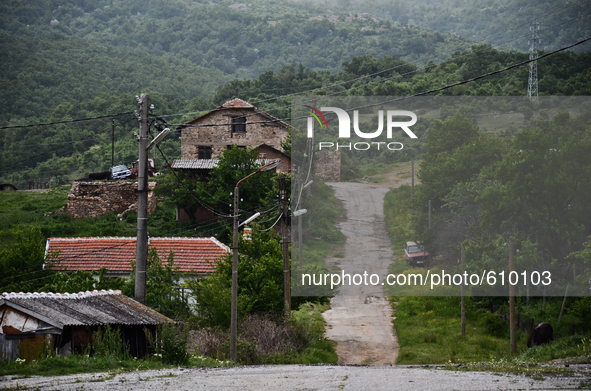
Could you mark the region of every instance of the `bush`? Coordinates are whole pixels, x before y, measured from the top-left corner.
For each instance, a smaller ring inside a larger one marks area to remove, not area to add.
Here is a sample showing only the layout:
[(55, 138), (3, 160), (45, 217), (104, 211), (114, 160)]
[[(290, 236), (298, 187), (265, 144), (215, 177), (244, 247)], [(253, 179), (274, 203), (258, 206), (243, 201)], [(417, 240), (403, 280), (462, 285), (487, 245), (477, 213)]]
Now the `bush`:
[(492, 313), (485, 309), (479, 309), (478, 312), (478, 324), (485, 328), (486, 332), (491, 336), (500, 337), (506, 337), (508, 329), (508, 325), (504, 322), (500, 318), (497, 313)]
[(104, 327), (102, 327), (93, 333), (92, 337), (93, 341), (92, 346), (93, 355), (112, 358), (129, 358), (129, 345), (123, 346), (123, 343), (120, 329), (111, 327), (109, 324)]
[(190, 355), (188, 349), (188, 337), (189, 333), (187, 328), (179, 323), (166, 323), (158, 327), (157, 332), (157, 339), (154, 348), (156, 352), (161, 358), (163, 363), (174, 365), (186, 365), (189, 363)]
[[(284, 363), (309, 363), (336, 362), (337, 358), (333, 343), (324, 339), (324, 327), (325, 323), (320, 312), (328, 307), (322, 307), (309, 303), (301, 305), (299, 310), (293, 311), (290, 320), (284, 320), (276, 314), (248, 314), (239, 326), (237, 346), (237, 362), (245, 365), (265, 363), (279, 364)], [(214, 329), (201, 329), (191, 331), (191, 347), (192, 353), (213, 358), (217, 360), (228, 360), (230, 355), (230, 333)]]

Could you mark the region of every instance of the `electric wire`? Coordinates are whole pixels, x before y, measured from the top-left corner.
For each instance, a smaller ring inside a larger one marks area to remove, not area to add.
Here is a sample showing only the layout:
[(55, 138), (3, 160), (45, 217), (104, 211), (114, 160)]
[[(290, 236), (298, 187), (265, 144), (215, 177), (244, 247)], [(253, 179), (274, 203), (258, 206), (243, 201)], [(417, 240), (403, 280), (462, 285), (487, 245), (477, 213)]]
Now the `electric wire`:
[(40, 123), (24, 125), (0, 126), (0, 130), (7, 129), (27, 128), (31, 127), (46, 126), (72, 123), (88, 121), (106, 118), (110, 118), (121, 115), (133, 114), (135, 112), (132, 111), (128, 112), (124, 112), (115, 114), (111, 114), (93, 117), (81, 118), (69, 120), (59, 121), (44, 123)]

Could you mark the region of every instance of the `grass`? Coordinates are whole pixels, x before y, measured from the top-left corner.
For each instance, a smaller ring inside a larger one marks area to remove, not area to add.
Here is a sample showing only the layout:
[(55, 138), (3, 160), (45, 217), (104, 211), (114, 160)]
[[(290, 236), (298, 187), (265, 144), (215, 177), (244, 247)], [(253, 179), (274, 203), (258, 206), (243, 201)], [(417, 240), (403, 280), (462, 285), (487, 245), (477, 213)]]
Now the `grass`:
[[(461, 335), (460, 307), (460, 297), (410, 297), (394, 297), (396, 319), (395, 323), (400, 347), (398, 364), (436, 364), (463, 363), (475, 361), (494, 360), (508, 357), (510, 350), (510, 341), (505, 337), (492, 335), (484, 324), (477, 319), (475, 310), (467, 321), (465, 337)], [(519, 348), (522, 352), (525, 348), (526, 337), (521, 335), (519, 341)]]
[(420, 218), (419, 214), (412, 208), (413, 199), (411, 197), (412, 190), (410, 186), (401, 186), (401, 187), (389, 190), (384, 199), (384, 209), (386, 228), (392, 242), (392, 247), (394, 255), (401, 258), (404, 254), (405, 242), (411, 240), (415, 240), (417, 233), (415, 226), (415, 222)]
[[(35, 227), (39, 227), (45, 237), (72, 237), (117, 236), (135, 236), (137, 228), (137, 213), (132, 211), (119, 218), (115, 213), (109, 212), (99, 218), (89, 218), (71, 219), (68, 214), (55, 214), (66, 204), (71, 185), (55, 187), (44, 192), (32, 192), (24, 191), (10, 192), (6, 191), (0, 192), (0, 245), (10, 245), (15, 243), (15, 231)], [(159, 203), (155, 214), (149, 217), (150, 234), (154, 236), (177, 236), (184, 228), (188, 228), (190, 224), (182, 224), (175, 222), (175, 213), (172, 207), (164, 203)]]
[[(450, 296), (429, 296), (429, 288), (391, 287), (389, 291), (395, 312), (395, 326), (400, 346), (398, 364), (446, 364), (450, 369), (477, 370), (523, 373), (533, 376), (542, 376), (546, 373), (565, 373), (565, 368), (551, 369), (538, 363), (575, 356), (570, 362), (591, 363), (591, 340), (585, 336), (590, 330), (589, 302), (574, 298), (568, 298), (561, 326), (556, 323), (562, 304), (562, 297), (549, 297), (544, 305), (539, 297), (530, 298), (530, 304), (526, 305), (525, 298), (517, 298), (517, 311), (523, 319), (534, 319), (536, 324), (543, 321), (553, 324), (555, 340), (549, 344), (527, 349), (527, 332), (517, 331), (517, 355), (511, 358), (510, 349), (509, 324), (499, 318), (500, 309), (506, 305), (507, 297), (483, 298), (466, 297), (466, 336), (461, 336), (460, 299), (455, 292), (448, 292)], [(392, 241), (394, 260), (390, 268), (390, 274), (426, 274), (426, 269), (408, 267), (403, 257), (404, 241), (414, 239), (417, 233), (415, 223), (420, 217), (413, 211), (409, 186), (390, 190), (385, 199), (386, 226)], [(493, 313), (488, 308), (492, 302), (499, 312)], [(431, 267), (432, 274), (438, 270), (436, 265)]]

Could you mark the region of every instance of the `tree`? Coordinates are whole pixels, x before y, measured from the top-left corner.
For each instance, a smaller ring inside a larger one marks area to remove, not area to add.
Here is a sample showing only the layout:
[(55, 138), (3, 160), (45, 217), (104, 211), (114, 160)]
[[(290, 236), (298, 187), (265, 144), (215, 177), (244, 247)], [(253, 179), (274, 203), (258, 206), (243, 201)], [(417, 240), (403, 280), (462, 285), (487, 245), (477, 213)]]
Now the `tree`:
[(540, 246), (542, 256), (549, 262), (555, 260), (562, 262), (568, 254), (581, 248), (582, 244), (591, 233), (591, 166), (589, 159), (591, 152), (591, 133), (589, 126), (591, 118), (588, 114), (572, 120), (567, 112), (561, 112), (549, 121), (537, 121), (534, 128), (526, 129), (516, 134), (510, 151), (504, 155), (502, 160), (491, 167), (489, 175), (496, 179), (495, 185), (488, 187), (478, 199), (482, 209), (483, 227), (494, 232), (512, 231), (526, 234)]
[[(162, 262), (155, 247), (149, 247), (148, 256), (146, 282), (146, 305), (160, 313), (173, 319), (186, 319), (189, 315), (189, 311), (187, 302), (180, 292), (180, 278), (178, 267), (174, 267), (174, 253), (171, 251), (165, 262)], [(123, 288), (123, 293), (129, 297), (133, 297), (135, 282), (135, 262), (132, 262), (132, 271), (131, 276), (127, 281)]]
[[(254, 229), (251, 241), (239, 240), (240, 255), (238, 273), (238, 316), (241, 317), (248, 313), (268, 313), (281, 314), (283, 307), (283, 272), (282, 249), (279, 236), (271, 231), (264, 232)], [(196, 305), (195, 309), (202, 321), (208, 325), (226, 328), (230, 326), (231, 285), (232, 275), (232, 255), (230, 254), (217, 264), (215, 272), (201, 281), (192, 281), (187, 284), (195, 296)]]
[(14, 291), (31, 292), (35, 291), (47, 281), (46, 279), (51, 277), (51, 272), (42, 268), (45, 261), (45, 238), (39, 228), (28, 228), (30, 229), (15, 232), (16, 240), (14, 245), (0, 247), (0, 270), (2, 270), (2, 278), (0, 278), (0, 283), (2, 291)]
[[(178, 173), (170, 173), (159, 183), (155, 190), (156, 194), (164, 197), (167, 201), (185, 209), (190, 216), (194, 218), (194, 212), (205, 204), (220, 214), (229, 215), (233, 214), (233, 193), (237, 182), (248, 175), (253, 173), (262, 166), (261, 162), (257, 161), (258, 153), (255, 149), (244, 149), (233, 146), (233, 148), (225, 150), (222, 154), (217, 165), (206, 178)], [(271, 171), (265, 171), (257, 174), (242, 183), (239, 188), (241, 215), (252, 214), (259, 208), (272, 202), (278, 198), (279, 190), (275, 173)]]
[(418, 190), (418, 196), (422, 204), (426, 204), (428, 200), (432, 200), (432, 206), (437, 209), (443, 205), (443, 199), (452, 189), (456, 184), (468, 182), (485, 167), (495, 161), (500, 160), (504, 147), (503, 141), (483, 135), (479, 131), (477, 127), (473, 124), (462, 114), (456, 113), (453, 117), (443, 121), (436, 121), (427, 133), (428, 141), (427, 151), (425, 158), (421, 164), (418, 176), (422, 183)]

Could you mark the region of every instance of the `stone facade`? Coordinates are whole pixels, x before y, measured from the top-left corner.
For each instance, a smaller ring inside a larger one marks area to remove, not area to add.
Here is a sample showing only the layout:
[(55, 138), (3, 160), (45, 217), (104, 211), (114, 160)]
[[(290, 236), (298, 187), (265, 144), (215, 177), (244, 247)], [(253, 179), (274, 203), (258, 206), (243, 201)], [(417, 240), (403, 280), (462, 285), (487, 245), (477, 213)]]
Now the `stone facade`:
[(315, 163), (314, 167), (316, 176), (320, 177), (326, 181), (336, 182), (340, 181), (341, 157), (340, 151), (316, 151), (315, 154)]
[[(188, 122), (181, 131), (181, 159), (215, 159), (226, 149), (234, 144), (240, 147), (256, 147), (264, 143), (281, 151), (281, 142), (286, 140), (288, 133), (288, 125), (242, 100), (234, 99), (200, 117)], [(241, 117), (245, 119), (245, 124), (231, 124)]]
[[(67, 203), (61, 211), (69, 213), (72, 218), (95, 217), (99, 217), (108, 212), (119, 213), (120, 216), (127, 212), (132, 210), (137, 211), (137, 201), (138, 197), (137, 186), (137, 182), (117, 181), (119, 182), (74, 182), (67, 198)], [(153, 196), (152, 190), (157, 182), (149, 182), (148, 205), (148, 214), (154, 214), (158, 200)]]

